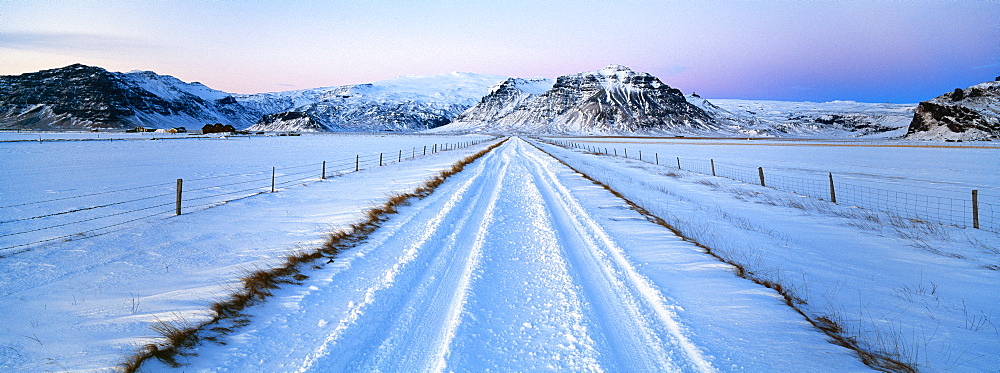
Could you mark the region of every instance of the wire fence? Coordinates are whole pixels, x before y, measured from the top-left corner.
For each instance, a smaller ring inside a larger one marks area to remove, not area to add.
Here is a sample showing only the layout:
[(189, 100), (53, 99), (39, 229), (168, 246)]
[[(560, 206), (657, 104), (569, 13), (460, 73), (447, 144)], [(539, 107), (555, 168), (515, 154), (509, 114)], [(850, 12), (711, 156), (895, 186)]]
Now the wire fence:
[(603, 155), (627, 157), (659, 165), (709, 175), (721, 177), (833, 202), (842, 205), (888, 212), (910, 220), (936, 223), (963, 228), (975, 228), (1000, 234), (1000, 196), (984, 194), (973, 189), (967, 198), (927, 194), (901, 190), (896, 186), (874, 180), (859, 181), (854, 179), (842, 180), (830, 173), (822, 177), (803, 177), (771, 172), (764, 169), (716, 162), (714, 159), (702, 160), (683, 159), (679, 157), (664, 157), (657, 153), (643, 155), (634, 151), (630, 157), (627, 150), (573, 142), (548, 139), (550, 143), (566, 147), (576, 148)]
[(141, 221), (166, 218), (177, 215), (199, 211), (240, 199), (266, 193), (272, 193), (299, 184), (319, 181), (353, 172), (379, 167), (444, 151), (478, 145), (496, 138), (475, 141), (433, 144), (392, 152), (373, 153), (335, 160), (314, 162), (292, 166), (277, 167), (251, 172), (223, 173), (199, 178), (179, 179), (175, 182), (157, 183), (0, 206), (0, 258), (26, 251), (47, 243), (99, 236), (129, 228)]

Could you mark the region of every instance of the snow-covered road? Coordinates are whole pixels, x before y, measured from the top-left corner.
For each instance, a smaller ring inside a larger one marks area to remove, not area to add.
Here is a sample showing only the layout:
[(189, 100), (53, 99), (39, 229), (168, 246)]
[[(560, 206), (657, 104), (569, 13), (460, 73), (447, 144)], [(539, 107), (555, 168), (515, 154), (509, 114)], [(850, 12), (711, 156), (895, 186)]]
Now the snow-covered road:
[[(279, 289), (268, 303), (249, 308), (250, 322), (224, 338), (224, 344), (206, 343), (181, 360), (185, 371), (675, 371), (868, 371), (848, 350), (831, 344), (800, 315), (785, 305), (778, 293), (735, 276), (731, 269), (633, 209), (627, 203), (521, 139), (514, 138), (459, 172), (427, 197), (403, 208), (360, 246), (342, 253), (334, 263), (304, 273), (311, 276), (300, 285)], [(153, 360), (143, 370), (170, 369)]]

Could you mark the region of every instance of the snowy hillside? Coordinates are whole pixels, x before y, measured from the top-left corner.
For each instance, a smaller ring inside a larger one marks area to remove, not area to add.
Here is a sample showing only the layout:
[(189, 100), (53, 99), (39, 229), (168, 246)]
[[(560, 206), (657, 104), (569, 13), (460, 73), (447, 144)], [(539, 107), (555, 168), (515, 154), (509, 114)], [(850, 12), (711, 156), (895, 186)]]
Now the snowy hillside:
[(150, 71), (110, 72), (100, 67), (76, 65), (13, 76), (0, 76), (0, 129), (123, 129), (141, 126), (152, 128), (187, 127), (194, 130), (212, 122), (255, 131), (286, 132), (348, 132), (399, 131), (582, 134), (680, 135), (738, 137), (899, 138), (945, 140), (969, 140), (1000, 137), (1000, 82), (990, 82), (952, 92), (918, 105), (837, 101), (818, 103), (731, 99), (706, 99), (694, 94), (685, 95), (649, 74), (614, 65), (595, 71), (561, 76), (553, 80), (544, 78), (524, 79), (493, 75), (455, 72), (446, 74), (402, 77), (371, 83), (254, 94), (232, 94)]
[(512, 133), (591, 133), (596, 134), (619, 133), (676, 134), (738, 132), (736, 128), (730, 128), (716, 121), (706, 112), (687, 102), (679, 90), (670, 87), (648, 73), (640, 73), (619, 65), (611, 65), (600, 70), (557, 77), (549, 90), (537, 93), (548, 84), (543, 80), (512, 80), (494, 88), (488, 96), (452, 124), (440, 131), (478, 131)]
[(251, 127), (247, 130), (256, 131), (287, 132), (327, 132), (332, 130), (320, 123), (308, 113), (292, 111), (273, 114), (263, 116), (259, 123), (266, 123), (266, 126), (259, 124)]
[(866, 103), (850, 101), (814, 102), (725, 99), (704, 99), (697, 96), (689, 95), (687, 100), (719, 119), (737, 123), (749, 135), (781, 137), (874, 137), (882, 138), (903, 136), (913, 114), (914, 104)]
[(464, 113), (452, 124), (435, 131), (441, 132), (460, 131), (508, 133), (552, 133), (733, 136), (792, 137), (901, 137), (913, 114), (913, 104), (866, 103), (837, 101), (823, 103), (718, 99), (707, 100), (695, 94), (684, 95), (647, 73), (638, 73), (622, 66), (612, 65), (598, 71), (562, 76), (555, 81), (539, 78), (529, 80), (512, 78), (493, 88), (481, 102)]
[(230, 94), (209, 88), (199, 83), (185, 83), (175, 78), (144, 71), (125, 73), (110, 72), (101, 68), (77, 64), (66, 67), (13, 76), (0, 76), (0, 128), (50, 129), (55, 128), (128, 128), (139, 126), (158, 128), (183, 127), (196, 128), (208, 123), (220, 123), (242, 128), (256, 120), (262, 113), (239, 104)]
[(321, 100), (324, 96), (336, 91), (341, 87), (322, 87), (317, 88), (289, 91), (234, 95), (234, 98), (242, 105), (261, 113), (274, 114), (290, 110), (300, 106), (307, 105)]
[(525, 79), (519, 78), (510, 78), (490, 89), (489, 94), (482, 98), (480, 102), (465, 112), (457, 118), (456, 122), (462, 123), (461, 127), (468, 128), (475, 128), (464, 123), (473, 123), (486, 126), (512, 113), (520, 106), (536, 98), (553, 87), (554, 81), (550, 79), (542, 78)]
[(427, 76), (405, 76), (369, 84), (348, 85), (321, 90), (314, 97), (315, 101), (286, 110), (287, 112), (302, 113), (293, 117), (300, 118), (305, 114), (317, 123), (303, 125), (302, 121), (290, 121), (267, 116), (248, 129), (254, 131), (384, 131), (415, 131), (438, 127), (448, 123), (487, 94), (490, 87), (506, 78), (502, 76), (454, 72), (453, 73)]
[(150, 71), (145, 71), (135, 70), (122, 75), (126, 80), (143, 89), (161, 98), (169, 100), (177, 100), (185, 98), (188, 95), (196, 96), (205, 100), (220, 100), (232, 96), (231, 94), (210, 88), (198, 82), (188, 83), (169, 75), (160, 75)]
[(1000, 138), (1000, 76), (997, 81), (983, 83), (963, 89), (958, 89), (928, 101), (921, 102), (917, 107), (911, 123), (908, 129), (906, 137), (910, 139), (931, 140), (970, 140), (995, 139)]
[[(501, 76), (469, 73), (455, 73), (427, 76), (406, 76), (374, 83), (257, 94), (233, 94), (213, 89), (197, 82), (188, 83), (167, 75), (160, 75), (150, 71), (111, 72), (101, 68), (76, 64), (67, 67), (13, 76), (0, 76), (0, 128), (35, 129), (73, 129), (96, 128), (123, 129), (141, 126), (152, 128), (166, 128), (182, 126), (192, 129), (211, 123), (220, 123), (240, 129), (259, 124), (252, 129), (263, 131), (357, 131), (390, 130), (407, 131), (427, 129), (446, 124), (485, 95), (490, 87), (506, 78)], [(302, 119), (313, 118), (313, 123), (288, 118)], [(272, 115), (291, 111), (297, 114)]]

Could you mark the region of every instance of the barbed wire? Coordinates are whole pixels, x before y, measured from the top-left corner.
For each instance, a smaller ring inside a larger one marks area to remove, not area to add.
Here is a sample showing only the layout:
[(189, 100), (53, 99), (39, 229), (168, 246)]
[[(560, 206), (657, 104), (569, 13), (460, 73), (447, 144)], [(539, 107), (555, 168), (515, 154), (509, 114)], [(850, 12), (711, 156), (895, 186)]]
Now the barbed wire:
[(71, 196), (39, 201), (29, 202), (10, 205), (0, 206), (0, 208), (6, 208), (15, 207), (38, 204), (73, 199), (88, 197), (92, 196), (108, 194), (127, 191), (163, 186), (167, 186), (172, 184), (170, 181), (165, 183), (153, 184), (108, 191), (89, 193), (81, 195)]
[[(27, 243), (0, 248), (0, 251), (40, 244), (57, 240), (64, 239), (76, 236), (82, 236), (90, 233), (109, 228), (123, 225), (137, 221), (173, 212), (172, 210), (166, 210), (137, 218), (101, 227), (65, 235), (50, 238)], [(0, 258), (6, 257), (17, 253), (0, 253)], [(88, 236), (93, 237), (112, 232), (104, 232), (104, 233)]]
[(61, 227), (77, 224), (85, 222), (108, 218), (111, 217), (123, 215), (135, 212), (147, 210), (154, 208), (166, 206), (175, 204), (171, 201), (170, 203), (166, 203), (128, 211), (84, 219), (71, 222), (37, 228), (29, 230), (12, 233), (8, 233), (0, 235), (0, 238), (45, 230)]
[[(89, 210), (93, 210), (113, 206), (129, 203), (146, 200), (172, 195), (172, 193), (167, 193), (158, 195), (150, 196), (124, 201), (115, 202), (102, 205), (100, 205), (74, 209), (60, 212), (41, 215), (18, 219), (4, 221), (0, 221), (0, 224), (10, 223), (37, 219), (51, 217)], [(1, 234), (0, 237), (4, 237)]]

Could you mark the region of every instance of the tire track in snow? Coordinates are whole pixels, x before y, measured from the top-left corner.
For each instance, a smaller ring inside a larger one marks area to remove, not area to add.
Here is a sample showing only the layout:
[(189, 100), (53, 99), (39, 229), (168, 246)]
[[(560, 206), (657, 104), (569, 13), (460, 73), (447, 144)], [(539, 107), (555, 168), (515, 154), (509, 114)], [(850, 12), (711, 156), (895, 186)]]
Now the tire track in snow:
[[(597, 222), (593, 220), (561, 182), (553, 170), (563, 167), (558, 161), (521, 141), (517, 141), (525, 150), (519, 153), (532, 160), (530, 169), (544, 193), (553, 218), (563, 230), (563, 238), (574, 245), (564, 245), (566, 254), (570, 261), (580, 266), (576, 273), (587, 286), (584, 291), (598, 313), (603, 313), (597, 319), (606, 321), (620, 321), (603, 326), (609, 340), (607, 347), (629, 358), (615, 361), (625, 370), (653, 371), (666, 369), (679, 370), (716, 371), (711, 364), (688, 338), (667, 301), (648, 279), (638, 273), (623, 251)], [(665, 342), (678, 348), (681, 354), (663, 348)], [(638, 325), (633, 328), (622, 328), (631, 321)], [(656, 315), (651, 319), (645, 315)]]
[[(307, 355), (295, 372), (306, 372), (316, 367), (318, 362), (328, 356), (331, 348), (339, 342), (351, 326), (356, 324), (368, 307), (376, 301), (378, 293), (394, 286), (395, 281), (407, 265), (414, 261), (420, 253), (420, 249), (426, 245), (436, 233), (442, 232), (441, 225), (460, 203), (466, 191), (472, 187), (483, 184), (477, 182), (484, 169), (482, 165), (484, 158), (479, 161), (474, 163), (475, 174), (463, 182), (459, 188), (450, 194), (437, 193), (426, 199), (418, 205), (419, 212), (432, 211), (432, 207), (438, 207), (441, 199), (445, 200), (433, 216), (425, 222), (418, 236), (414, 237), (414, 232), (403, 228), (410, 228), (410, 223), (423, 216), (417, 213), (404, 214), (405, 218), (399, 219), (393, 224), (384, 227), (376, 234), (372, 235), (364, 246), (370, 251), (374, 248), (384, 247), (393, 240), (407, 243), (394, 263), (375, 276), (373, 285), (366, 276), (355, 277), (359, 282), (369, 282), (363, 294), (362, 300), (352, 301), (347, 305), (349, 309), (334, 329), (323, 340), (317, 348)], [(356, 339), (350, 342), (357, 344), (362, 340)], [(363, 252), (353, 257), (365, 256)], [(483, 158), (492, 157), (492, 152)], [(342, 361), (343, 355), (337, 355)]]
[[(362, 370), (444, 371), (445, 359), (459, 322), (474, 272), (477, 268), (482, 254), (483, 238), (488, 229), (492, 214), (496, 204), (498, 190), (506, 173), (506, 166), (500, 172), (485, 174), (481, 171), (474, 179), (474, 187), (461, 190), (460, 203), (447, 218), (458, 219), (453, 225), (454, 229), (442, 240), (425, 240), (423, 250), (433, 250), (429, 246), (441, 245), (440, 253), (427, 264), (427, 268), (419, 278), (420, 282), (413, 291), (403, 290), (408, 293), (406, 301), (399, 308), (403, 310), (389, 326), (390, 332), (368, 360), (357, 361), (353, 368)], [(430, 236), (439, 235), (448, 230), (440, 230), (441, 223), (425, 233)], [(427, 315), (444, 314), (441, 319), (427, 319)], [(468, 214), (467, 211), (483, 211), (483, 214)], [(413, 346), (427, 346), (427, 349), (414, 349)]]
[(484, 239), (483, 263), (473, 286), (464, 317), (458, 328), (454, 344), (455, 353), (448, 357), (447, 368), (455, 370), (537, 371), (542, 370), (573, 371), (602, 371), (596, 346), (585, 323), (584, 306), (562, 255), (557, 230), (546, 213), (542, 196), (524, 163), (519, 147), (511, 147), (500, 153), (506, 175), (499, 196), (500, 202), (491, 213), (492, 221)]
[[(344, 254), (324, 280), (319, 278), (308, 293), (295, 299), (295, 315), (280, 314), (272, 327), (261, 333), (248, 332), (244, 339), (265, 338), (271, 335), (291, 335), (293, 340), (253, 343), (254, 359), (276, 359), (271, 369), (287, 371), (559, 371), (715, 371), (687, 337), (671, 306), (657, 288), (637, 272), (629, 258), (578, 200), (580, 177), (554, 159), (521, 140), (513, 139), (471, 164), (429, 196), (403, 208), (357, 248)], [(253, 362), (229, 358), (226, 367), (254, 366)], [(256, 351), (261, 346), (276, 347), (282, 351)]]

